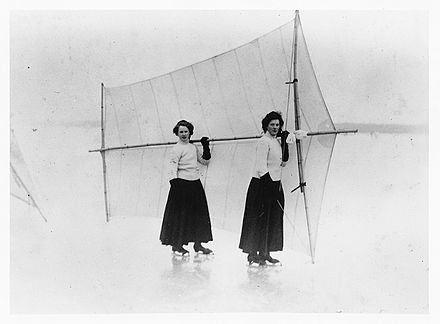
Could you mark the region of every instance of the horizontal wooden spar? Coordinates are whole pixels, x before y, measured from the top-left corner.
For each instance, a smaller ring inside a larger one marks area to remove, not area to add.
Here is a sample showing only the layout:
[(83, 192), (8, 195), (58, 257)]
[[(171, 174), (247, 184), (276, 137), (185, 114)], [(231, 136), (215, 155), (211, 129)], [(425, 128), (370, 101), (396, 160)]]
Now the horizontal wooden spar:
[[(113, 147), (104, 148), (92, 150), (89, 150), (89, 152), (101, 152), (122, 149), (133, 149), (147, 147), (167, 146), (176, 144), (178, 142), (176, 141), (172, 142), (168, 142), (154, 143), (133, 145), (129, 145)], [(247, 137), (240, 137), (218, 138), (213, 138), (209, 139), (209, 142), (225, 142), (239, 140), (254, 140), (262, 137), (260, 136), (249, 136)], [(307, 136), (326, 135), (332, 134), (347, 133), (355, 133), (359, 130), (337, 130), (331, 131), (309, 132), (308, 131)], [(190, 143), (199, 143), (201, 140), (191, 140)]]
[(352, 133), (357, 133), (358, 131), (358, 129), (352, 129), (346, 130), (340, 129), (342, 130), (323, 131), (311, 132), (307, 132), (307, 136), (327, 135), (334, 134)]
[[(89, 152), (100, 152), (121, 149), (130, 149), (148, 147), (162, 146), (173, 145), (177, 143), (177, 141), (172, 142), (152, 143), (147, 144), (131, 145), (130, 145), (114, 147), (102, 148), (101, 149), (89, 150)], [(238, 140), (254, 140), (262, 137), (260, 136), (250, 136), (248, 137), (241, 137), (219, 138), (211, 138), (210, 137), (209, 142), (224, 142)], [(200, 140), (190, 140), (191, 143), (196, 143), (200, 142)]]

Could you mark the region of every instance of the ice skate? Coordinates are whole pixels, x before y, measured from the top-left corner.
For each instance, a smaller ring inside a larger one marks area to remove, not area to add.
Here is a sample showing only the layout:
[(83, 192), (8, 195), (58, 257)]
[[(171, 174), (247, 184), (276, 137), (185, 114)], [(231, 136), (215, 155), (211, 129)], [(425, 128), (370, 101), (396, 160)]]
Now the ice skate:
[(201, 252), (202, 252), (202, 254), (208, 255), (213, 253), (213, 251), (211, 249), (203, 247), (201, 244), (194, 244), (194, 250), (196, 253)]
[(260, 255), (260, 258), (263, 260), (267, 261), (272, 264), (279, 264), (281, 265), (280, 261), (277, 259), (273, 258), (268, 254), (266, 255)]
[(172, 252), (175, 254), (182, 256), (189, 255), (189, 251), (188, 251), (181, 246), (177, 247), (173, 246), (172, 248)]
[(261, 259), (256, 253), (254, 254), (248, 254), (247, 260), (248, 260), (250, 266), (254, 263), (259, 265), (262, 266), (266, 265), (266, 263), (264, 259)]

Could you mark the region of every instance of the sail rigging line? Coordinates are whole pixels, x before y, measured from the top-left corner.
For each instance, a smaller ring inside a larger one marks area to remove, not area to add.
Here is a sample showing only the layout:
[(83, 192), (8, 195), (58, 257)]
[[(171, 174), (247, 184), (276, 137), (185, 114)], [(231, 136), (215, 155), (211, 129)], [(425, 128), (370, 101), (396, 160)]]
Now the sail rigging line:
[[(164, 169), (168, 170), (169, 165), (167, 164), (165, 168), (163, 166), (161, 169), (161, 174), (160, 178), (161, 180), (161, 184), (159, 189), (158, 200), (156, 206), (156, 214), (159, 215), (159, 211), (161, 198), (162, 194), (162, 185), (164, 182)], [(168, 154), (168, 149), (167, 147), (163, 150), (163, 154), (162, 161), (164, 161), (165, 160)], [(167, 182), (166, 180), (165, 182)]]
[(285, 47), (282, 33), (282, 29), (280, 27), (279, 29), (279, 33), (281, 45), (282, 50), (283, 54), (283, 56), (285, 59), (287, 75), (290, 81), (290, 71), (289, 62), (287, 58), (288, 57), (286, 51), (285, 52)]
[(177, 107), (179, 114), (179, 120), (183, 118), (182, 112), (181, 109), (181, 105), (180, 105), (178, 93), (175, 84), (174, 79), (171, 72), (169, 74), (171, 81), (174, 93), (176, 99)]
[(291, 217), (289, 215), (282, 206), (278, 199), (277, 202), (280, 208), (283, 212), (283, 213), (286, 217), (286, 218), (291, 226), (293, 230), (294, 235), (303, 246), (304, 247), (305, 247), (305, 243), (303, 241), (297, 233), (297, 228), (294, 224), (290, 219)]
[[(204, 105), (202, 105), (200, 91), (199, 85), (196, 77), (194, 69), (194, 65), (190, 66), (192, 74), (192, 75), (194, 79), (194, 83), (196, 87), (198, 101), (197, 99), (197, 102), (201, 112), (202, 118), (205, 124), (206, 129), (209, 140), (211, 141), (211, 137), (210, 128), (207, 122), (205, 110), (204, 112)], [(207, 180), (209, 168), (209, 162), (208, 165), (206, 165), (204, 177), (203, 182), (203, 187), (206, 192), (207, 188)], [(215, 152), (214, 151), (214, 147), (211, 148), (211, 153)]]
[[(13, 166), (11, 162), (10, 165), (10, 166), (14, 180), (19, 188), (23, 188), (26, 192), (27, 197), (30, 199), (31, 196), (29, 191), (26, 188), (23, 181), (22, 181), (17, 172)], [(36, 205), (31, 199), (32, 204), (30, 205), (35, 206), (37, 206)], [(11, 195), (13, 195), (18, 198), (20, 197), (16, 195), (15, 196), (12, 192)], [(20, 198), (21, 200), (25, 201), (24, 199)], [(29, 204), (29, 200), (27, 203)]]
[(269, 95), (272, 105), (273, 109), (275, 109), (275, 103), (274, 103), (272, 91), (269, 85), (266, 68), (265, 67), (263, 62), (264, 62), (259, 42), (259, 38), (254, 41), (256, 43), (256, 47), (258, 48), (259, 57), (262, 69), (264, 76), (265, 84), (268, 90)]
[[(305, 152), (305, 156), (302, 162), (303, 167), (304, 169), (307, 165), (307, 163), (310, 151), (312, 146), (313, 138), (311, 137), (306, 146)], [(304, 148), (304, 144), (303, 142), (301, 147)], [(303, 181), (302, 183), (306, 183), (306, 181)], [(302, 188), (301, 186), (301, 182), (300, 183), (300, 188)]]
[(225, 108), (225, 98), (221, 83), (221, 81), (218, 73), (218, 69), (216, 63), (216, 58), (215, 56), (212, 60), (213, 65), (214, 67), (216, 79), (218, 83), (218, 85), (220, 92), (222, 100), (223, 105), (221, 105), (223, 108), (224, 113), (228, 122), (228, 125), (231, 130), (233, 135), (235, 136), (235, 133), (229, 116)]
[[(136, 202), (135, 213), (137, 213), (138, 209), (139, 202), (140, 198), (140, 194), (141, 190), (140, 191), (142, 180), (143, 179), (138, 179), (138, 186)], [(144, 162), (144, 156), (145, 150), (142, 150), (141, 158), (140, 163), (140, 167), (139, 174), (143, 174), (143, 164), (144, 166), (143, 160)]]
[(239, 72), (242, 88), (245, 98), (249, 112), (251, 115), (257, 132), (259, 131), (258, 122), (257, 122), (253, 113), (250, 105), (248, 96), (246, 90), (245, 88), (244, 90), (244, 78), (243, 78), (241, 66), (239, 61), (236, 49), (233, 50), (237, 64)]
[[(229, 170), (226, 185), (226, 192), (229, 192), (229, 189), (231, 177), (233, 163), (235, 159), (236, 151), (237, 153), (238, 143), (235, 143), (235, 145), (233, 149), (232, 157), (230, 161)], [(227, 215), (227, 211), (228, 201), (229, 195), (227, 194), (225, 195), (224, 208), (223, 222), (223, 227), (225, 227), (225, 223)]]
[[(37, 207), (31, 202), (33, 201), (28, 201), (31, 199), (26, 200), (19, 196), (13, 193), (10, 193), (10, 195), (19, 200), (23, 202), (32, 207)], [(29, 199), (29, 194), (28, 197)]]
[(31, 201), (33, 206), (37, 209), (39, 213), (46, 223), (48, 221), (41, 211), (39, 207), (36, 203), (29, 190), (19, 176), (17, 172), (11, 163), (10, 162), (10, 167), (14, 175), (18, 180), (23, 188), (24, 188), (27, 194), (27, 195)]
[[(116, 109), (113, 106), (113, 114), (115, 119), (115, 123), (118, 133), (117, 131), (119, 142), (122, 146), (123, 145), (122, 141), (121, 134), (119, 126), (119, 121)], [(113, 97), (111, 92), (108, 93), (108, 94), (110, 98), (111, 102), (112, 106), (114, 102)], [(105, 114), (107, 114), (107, 110), (106, 109)]]
[(300, 103), (298, 103), (300, 114), (301, 118), (300, 116), (301, 122), (305, 122), (306, 125), (308, 129), (309, 129), (313, 128), (311, 127), (309, 122), (306, 116), (303, 111)]
[[(138, 131), (139, 137), (142, 141), (142, 133), (139, 120), (138, 115), (136, 112), (136, 109), (134, 109), (135, 113), (136, 123), (138, 127)], [(132, 101), (133, 107), (134, 108), (136, 108), (136, 106), (132, 90), (132, 87), (128, 87), (128, 88), (130, 92), (130, 96)]]
[[(301, 243), (304, 248), (307, 248), (306, 245), (297, 233), (297, 226), (296, 226), (292, 224), (294, 231), (294, 235), (296, 235), (296, 236)], [(297, 196), (296, 194), (295, 205), (295, 206), (293, 210), (297, 211), (299, 203), (300, 199), (300, 194), (298, 194)]]
[[(338, 134), (343, 133), (341, 134), (348, 133), (356, 133), (359, 131), (356, 129), (348, 129), (344, 130), (325, 131), (311, 132), (307, 132), (307, 136), (311, 137), (309, 142), (308, 140), (307, 147), (305, 150), (305, 157), (303, 162), (303, 166), (306, 167), (309, 154), (310, 150), (312, 146), (313, 137), (316, 136), (326, 135), (330, 135), (334, 134), (335, 136)], [(305, 185), (306, 187), (306, 181), (300, 182), (299, 185), (290, 191), (293, 192), (297, 190), (298, 189), (302, 189)], [(326, 175), (328, 173), (330, 162), (327, 164), (327, 170)], [(329, 162), (331, 159), (331, 155), (330, 153), (329, 160)]]
[[(21, 188), (22, 186), (20, 180), (20, 179), (17, 173), (13, 172), (12, 171), (12, 175), (15, 182), (18, 187)], [(10, 165), (12, 168), (12, 164), (10, 161)]]
[(201, 98), (199, 86), (195, 73), (193, 66), (194, 65), (190, 65), (191, 69), (194, 80), (196, 87), (198, 100), (198, 104), (200, 108), (202, 116), (202, 118), (206, 126), (206, 129), (208, 133), (208, 136), (211, 137), (210, 132), (209, 126), (207, 122), (206, 115), (203, 106), (201, 102)]
[(123, 150), (119, 151), (119, 175), (117, 188), (119, 188), (121, 186), (122, 180), (122, 171), (123, 159), (125, 156), (125, 154)]
[[(328, 174), (330, 166), (330, 162), (333, 154), (334, 148), (336, 142), (336, 138), (337, 134), (334, 135), (334, 139), (332, 142), (332, 150), (331, 148), (329, 159), (329, 163), (327, 164), (326, 175)], [(320, 214), (322, 203), (324, 196), (323, 194), (325, 190), (327, 179), (327, 175), (324, 179), (324, 184), (323, 182), (322, 189), (321, 200), (319, 206), (320, 206), (319, 210), (319, 214)], [(317, 234), (318, 228), (317, 230), (316, 228), (316, 236)], [(314, 254), (313, 257), (314, 259)], [(314, 251), (314, 248), (313, 249)]]
[(151, 81), (152, 80), (148, 80), (148, 82), (150, 86), (151, 91), (153, 96), (155, 108), (156, 110), (157, 117), (159, 121), (159, 125), (161, 133), (163, 140), (165, 137), (164, 132), (162, 126), (162, 124), (160, 120), (160, 116), (158, 106), (156, 94), (154, 90), (153, 85)]

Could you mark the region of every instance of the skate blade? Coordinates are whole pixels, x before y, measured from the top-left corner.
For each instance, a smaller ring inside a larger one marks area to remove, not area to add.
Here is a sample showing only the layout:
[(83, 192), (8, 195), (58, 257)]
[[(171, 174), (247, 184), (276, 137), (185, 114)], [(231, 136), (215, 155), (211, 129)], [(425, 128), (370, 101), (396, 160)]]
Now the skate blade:
[(201, 252), (203, 251), (199, 251), (195, 252), (197, 254), (195, 255), (200, 255), (209, 256), (214, 255), (214, 252), (213, 251), (209, 253), (206, 253), (208, 254)]
[(253, 268), (264, 267), (268, 265), (266, 264), (262, 264), (254, 262), (250, 263), (248, 261), (247, 265), (249, 268)]
[(267, 266), (272, 267), (277, 267), (282, 266), (282, 263), (280, 262), (276, 263), (273, 263), (275, 264), (269, 263), (267, 263)]

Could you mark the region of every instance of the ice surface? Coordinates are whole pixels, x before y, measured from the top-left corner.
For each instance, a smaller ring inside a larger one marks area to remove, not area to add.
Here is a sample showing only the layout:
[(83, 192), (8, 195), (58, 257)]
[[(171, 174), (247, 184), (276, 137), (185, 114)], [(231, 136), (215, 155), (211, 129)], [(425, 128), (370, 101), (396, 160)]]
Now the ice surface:
[[(282, 266), (248, 267), (245, 256), (238, 248), (239, 236), (235, 233), (213, 228), (214, 241), (207, 245), (216, 252), (213, 256), (196, 255), (189, 245), (191, 255), (187, 258), (176, 257), (158, 241), (161, 218), (148, 217), (148, 210), (145, 218), (116, 218), (105, 224), (100, 157), (79, 147), (59, 152), (57, 145), (46, 145), (46, 155), (53, 158), (52, 168), (41, 168), (35, 163), (31, 168), (39, 171), (39, 181), (45, 181), (43, 205), (48, 212), (48, 223), (42, 222), (29, 206), (13, 200), (11, 220), (11, 311), (15, 313), (104, 313), (185, 312), (284, 312), (427, 313), (428, 307), (427, 134), (360, 134), (338, 137), (327, 184), (319, 230), (315, 265), (308, 256), (288, 250), (272, 254), (282, 260)], [(60, 142), (64, 136), (87, 142), (87, 135), (93, 141), (93, 130), (77, 128), (53, 128), (46, 133), (40, 132), (40, 140), (49, 143), (48, 136), (58, 133)]]

